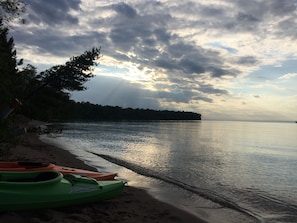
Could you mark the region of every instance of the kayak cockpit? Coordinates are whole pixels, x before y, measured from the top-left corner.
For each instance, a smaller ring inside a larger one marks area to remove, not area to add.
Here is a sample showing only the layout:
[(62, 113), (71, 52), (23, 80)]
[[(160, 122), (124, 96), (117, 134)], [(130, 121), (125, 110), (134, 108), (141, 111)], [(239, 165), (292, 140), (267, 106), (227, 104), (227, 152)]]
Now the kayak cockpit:
[(1, 172), (0, 175), (0, 185), (7, 184), (13, 185), (33, 183), (35, 184), (42, 183), (51, 183), (62, 180), (62, 174), (58, 172), (54, 171), (37, 171), (35, 172)]

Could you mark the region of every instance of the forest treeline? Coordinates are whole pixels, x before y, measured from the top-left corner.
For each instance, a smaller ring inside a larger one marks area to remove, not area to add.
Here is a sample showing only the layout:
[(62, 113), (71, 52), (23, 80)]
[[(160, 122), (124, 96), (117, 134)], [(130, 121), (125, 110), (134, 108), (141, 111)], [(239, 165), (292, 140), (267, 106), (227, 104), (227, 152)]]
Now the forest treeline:
[(61, 111), (55, 115), (56, 120), (71, 121), (113, 121), (136, 120), (144, 120), (142, 121), (151, 120), (201, 120), (201, 115), (196, 113), (191, 112), (177, 111), (162, 110), (142, 109), (124, 108), (117, 106), (105, 106), (94, 104), (87, 102), (76, 102), (72, 101), (64, 105)]

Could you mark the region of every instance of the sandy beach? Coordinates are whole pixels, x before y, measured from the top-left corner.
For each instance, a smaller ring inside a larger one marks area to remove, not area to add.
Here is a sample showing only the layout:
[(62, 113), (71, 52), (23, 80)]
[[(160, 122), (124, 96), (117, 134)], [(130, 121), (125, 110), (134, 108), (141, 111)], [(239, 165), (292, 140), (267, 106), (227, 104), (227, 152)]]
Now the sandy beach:
[[(144, 190), (138, 188), (132, 187), (128, 184), (125, 188), (121, 196), (111, 200), (82, 205), (63, 208), (35, 210), (33, 211), (8, 212), (0, 213), (0, 222), (21, 223), (54, 223), (61, 222), (65, 223), (76, 222), (89, 222), (108, 223), (110, 222), (133, 223), (201, 223), (206, 222), (197, 217), (166, 203), (159, 201), (151, 196)], [(51, 162), (60, 165), (91, 170), (95, 170), (93, 167), (89, 166), (69, 152), (65, 150), (46, 144), (39, 140), (38, 134), (33, 133), (27, 133), (22, 143), (11, 150), (11, 154), (6, 157), (1, 157), (1, 160), (8, 161), (28, 161)]]

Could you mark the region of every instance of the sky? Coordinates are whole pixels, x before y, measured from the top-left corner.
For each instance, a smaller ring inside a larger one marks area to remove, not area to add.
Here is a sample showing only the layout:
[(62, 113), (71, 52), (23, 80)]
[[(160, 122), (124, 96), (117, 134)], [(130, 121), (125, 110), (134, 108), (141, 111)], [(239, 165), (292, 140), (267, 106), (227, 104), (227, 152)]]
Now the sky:
[(49, 1), (33, 0), (24, 0), (27, 4), (27, 10), (22, 16), (26, 24), (15, 22), (9, 32), (13, 36), (19, 59), (23, 58), (25, 64), (33, 64), (41, 72), (55, 65), (63, 64), (73, 56), (77, 56), (94, 47), (101, 47), (101, 56), (94, 70), (95, 77), (86, 83), (87, 91), (71, 92), (71, 99), (78, 101), (87, 101), (96, 104), (135, 108), (197, 112), (201, 114), (203, 119), (227, 120), (290, 121), (297, 121), (297, 0), (182, 0), (129, 0), (125, 1), (109, 0), (53, 0)]

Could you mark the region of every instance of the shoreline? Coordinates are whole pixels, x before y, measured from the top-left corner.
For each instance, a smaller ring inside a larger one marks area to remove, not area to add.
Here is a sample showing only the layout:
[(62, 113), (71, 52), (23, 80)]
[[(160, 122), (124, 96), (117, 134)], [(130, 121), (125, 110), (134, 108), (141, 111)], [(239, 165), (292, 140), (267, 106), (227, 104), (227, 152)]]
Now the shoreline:
[[(127, 222), (132, 223), (145, 222), (149, 223), (153, 222), (166, 223), (205, 223), (207, 222), (191, 214), (172, 205), (165, 203), (154, 198), (143, 189), (130, 186), (125, 186), (124, 190), (121, 196), (108, 201), (99, 202), (63, 208), (35, 210), (33, 211), (7, 212), (0, 213), (0, 222), (20, 223), (31, 222), (98, 222), (102, 222), (106, 223), (111, 222), (115, 223), (119, 222), (123, 223)], [(26, 133), (23, 143), (10, 150), (11, 154), (0, 159), (4, 161), (26, 161), (49, 162), (71, 167), (92, 170), (96, 170), (95, 168), (88, 165), (68, 151), (45, 143), (40, 140), (38, 135), (34, 133)]]

